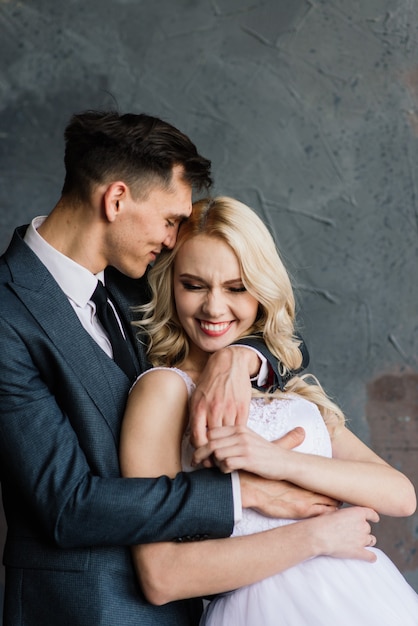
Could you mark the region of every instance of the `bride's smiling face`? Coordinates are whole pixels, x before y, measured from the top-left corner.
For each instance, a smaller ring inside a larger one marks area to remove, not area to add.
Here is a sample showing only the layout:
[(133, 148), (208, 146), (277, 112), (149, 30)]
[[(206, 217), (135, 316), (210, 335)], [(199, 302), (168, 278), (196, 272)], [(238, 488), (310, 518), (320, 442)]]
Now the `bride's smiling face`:
[(231, 247), (221, 239), (204, 235), (197, 235), (183, 244), (176, 256), (174, 264), (174, 295), (177, 313), (180, 321), (193, 346), (205, 352), (213, 352), (228, 345), (248, 330), (254, 323), (258, 310), (258, 300), (248, 293), (243, 285), (240, 266), (237, 258)]

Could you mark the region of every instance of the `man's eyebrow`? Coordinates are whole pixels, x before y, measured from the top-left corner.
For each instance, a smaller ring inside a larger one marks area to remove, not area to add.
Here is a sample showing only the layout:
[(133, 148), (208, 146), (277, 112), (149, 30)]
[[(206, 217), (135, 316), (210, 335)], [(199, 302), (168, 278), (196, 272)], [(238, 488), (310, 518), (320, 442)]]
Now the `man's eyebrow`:
[(182, 222), (188, 220), (189, 218), (189, 216), (182, 213), (178, 213), (174, 212), (167, 216), (167, 219), (170, 219)]

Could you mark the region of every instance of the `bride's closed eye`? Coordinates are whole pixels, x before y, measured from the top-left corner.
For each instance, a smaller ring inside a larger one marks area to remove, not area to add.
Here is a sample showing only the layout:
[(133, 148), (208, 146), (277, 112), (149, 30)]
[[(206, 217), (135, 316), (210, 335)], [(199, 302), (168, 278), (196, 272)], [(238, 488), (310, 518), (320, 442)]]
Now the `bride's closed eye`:
[(199, 284), (189, 282), (185, 281), (181, 281), (181, 283), (185, 290), (196, 291), (204, 288), (204, 286)]
[[(192, 291), (196, 291), (201, 290), (206, 288), (205, 285), (183, 281), (181, 283), (184, 289)], [(231, 293), (242, 293), (247, 291), (245, 287), (243, 286), (244, 285), (235, 287), (231, 286), (227, 287), (227, 290)]]

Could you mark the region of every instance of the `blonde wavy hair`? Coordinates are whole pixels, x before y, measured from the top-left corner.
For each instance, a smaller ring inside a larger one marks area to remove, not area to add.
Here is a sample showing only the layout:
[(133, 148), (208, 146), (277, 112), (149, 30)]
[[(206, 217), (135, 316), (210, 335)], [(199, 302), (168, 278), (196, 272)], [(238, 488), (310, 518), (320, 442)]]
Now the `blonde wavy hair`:
[[(188, 356), (189, 340), (178, 318), (174, 301), (173, 278), (175, 260), (178, 252), (185, 242), (198, 235), (204, 235), (220, 239), (229, 245), (238, 259), (243, 284), (247, 290), (259, 303), (258, 314), (253, 326), (245, 332), (245, 336), (257, 334), (262, 336), (268, 348), (279, 361), (282, 375), (301, 366), (302, 356), (299, 349), (300, 341), (295, 334), (295, 300), (291, 282), (269, 231), (257, 214), (246, 205), (232, 198), (222, 196), (200, 200), (194, 203), (192, 214), (181, 226), (174, 249), (162, 252), (148, 276), (151, 293), (151, 302), (134, 309), (141, 314), (141, 319), (133, 324), (139, 328), (139, 339), (145, 333), (148, 349), (148, 357), (154, 366), (177, 366)], [(325, 393), (316, 378), (310, 375), (292, 377), (287, 384), (285, 392), (277, 391), (267, 397), (283, 397), (284, 393), (295, 393), (316, 403), (326, 423), (344, 423), (344, 415)], [(254, 390), (254, 396), (267, 395)]]

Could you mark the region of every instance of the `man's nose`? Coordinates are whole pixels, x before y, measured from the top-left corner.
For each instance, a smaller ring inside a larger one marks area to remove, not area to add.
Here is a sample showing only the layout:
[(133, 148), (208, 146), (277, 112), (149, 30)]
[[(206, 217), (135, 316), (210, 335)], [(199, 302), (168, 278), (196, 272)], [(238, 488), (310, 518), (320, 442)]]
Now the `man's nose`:
[(174, 229), (169, 233), (167, 235), (162, 243), (166, 248), (171, 249), (173, 248), (176, 242), (178, 229)]

